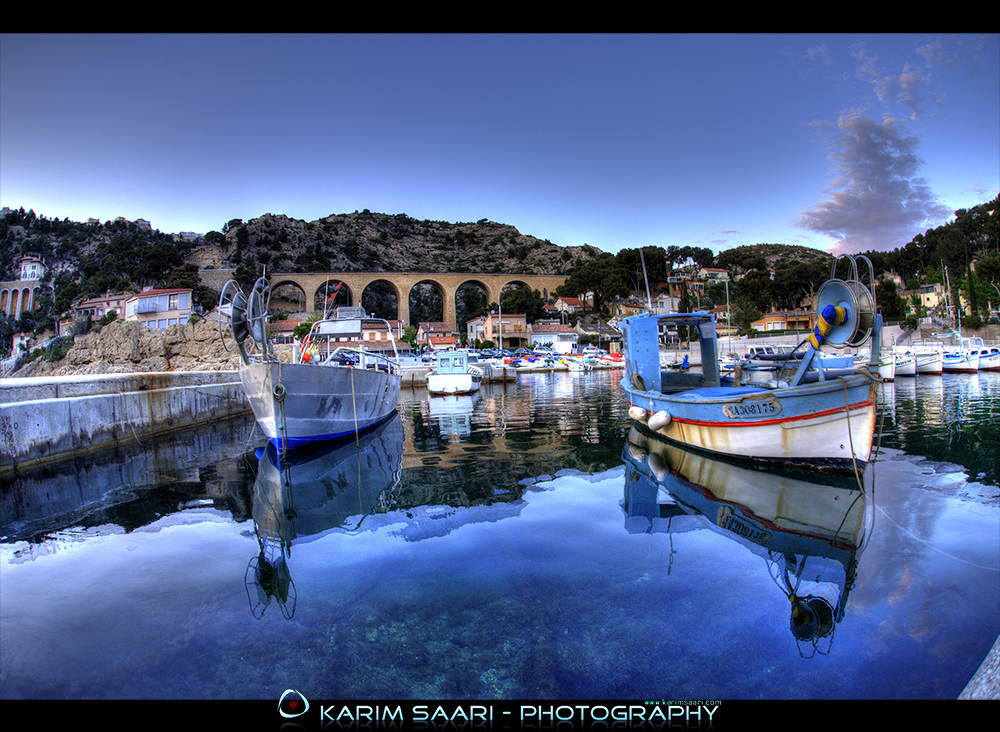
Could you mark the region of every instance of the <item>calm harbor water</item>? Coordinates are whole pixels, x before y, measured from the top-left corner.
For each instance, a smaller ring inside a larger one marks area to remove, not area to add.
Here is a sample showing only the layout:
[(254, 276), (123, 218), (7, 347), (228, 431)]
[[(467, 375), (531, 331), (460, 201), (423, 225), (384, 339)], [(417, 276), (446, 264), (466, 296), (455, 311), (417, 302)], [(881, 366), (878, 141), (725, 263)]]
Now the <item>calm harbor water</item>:
[(884, 424), (876, 460), (863, 483), (750, 471), (663, 450), (630, 431), (617, 372), (522, 375), (518, 384), (490, 385), (473, 397), (430, 397), (424, 389), (405, 389), (398, 418), (362, 438), (283, 462), (267, 448), (251, 420), (232, 422), (33, 471), (3, 481), (0, 508), (0, 698), (10, 699), (276, 699), (290, 687), (313, 699), (955, 699), (1000, 634), (1000, 374), (926, 376), (880, 385)]

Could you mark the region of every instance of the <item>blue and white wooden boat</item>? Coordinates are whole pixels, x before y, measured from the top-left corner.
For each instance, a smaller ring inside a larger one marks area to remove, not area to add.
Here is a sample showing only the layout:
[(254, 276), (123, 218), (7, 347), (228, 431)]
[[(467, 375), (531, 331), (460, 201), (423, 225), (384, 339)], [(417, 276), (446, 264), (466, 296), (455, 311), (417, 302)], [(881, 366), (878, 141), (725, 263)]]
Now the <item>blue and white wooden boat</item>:
[[(631, 405), (629, 415), (639, 428), (663, 439), (722, 458), (783, 467), (796, 466), (837, 473), (862, 472), (870, 459), (876, 422), (877, 357), (880, 352), (882, 319), (875, 309), (874, 287), (866, 287), (857, 278), (855, 257), (849, 257), (853, 279), (846, 281), (831, 278), (819, 289), (820, 317), (815, 333), (807, 339), (807, 351), (789, 380), (776, 380), (763, 384), (741, 385), (738, 378), (720, 376), (714, 315), (706, 312), (637, 315), (621, 320), (626, 372), (620, 383)], [(701, 352), (702, 373), (676, 372), (660, 366), (660, 333), (688, 325), (697, 331)], [(865, 367), (828, 377), (817, 355), (823, 341), (835, 346), (859, 347), (870, 340), (875, 360)]]
[(785, 622), (804, 656), (829, 652), (836, 625), (844, 618), (874, 511), (853, 477), (820, 475), (793, 471), (761, 471), (708, 457), (641, 433), (633, 425), (622, 453), (625, 470), (623, 507), (628, 533), (676, 533), (708, 529), (743, 546), (766, 562), (768, 574), (787, 598)]
[(1000, 348), (993, 346), (986, 346), (982, 338), (977, 336), (962, 338), (963, 348), (970, 352), (978, 353), (979, 359), (979, 370), (1000, 370)]
[(977, 347), (980, 349), (980, 370), (1000, 370), (1000, 347), (994, 346), (987, 346), (983, 343), (981, 337), (972, 339), (979, 342)]
[[(227, 282), (220, 296), (220, 312), (230, 313), (232, 334), (240, 351), (241, 365), (239, 371), (244, 392), (259, 426), (269, 441), (280, 451), (298, 448), (315, 442), (331, 441), (361, 433), (380, 424), (396, 413), (401, 387), (401, 376), (391, 327), (386, 320), (365, 317), (363, 308), (338, 308), (337, 316), (316, 321), (303, 343), (300, 357), (291, 362), (280, 361), (265, 331), (270, 288), (263, 276), (255, 284), (250, 296), (246, 297), (234, 281)], [(363, 348), (362, 336), (365, 327), (385, 327), (393, 356)]]
[(946, 372), (957, 373), (974, 373), (979, 371), (980, 363), (980, 354), (978, 350), (967, 350), (963, 348), (951, 351), (946, 351), (943, 355), (943, 369)]

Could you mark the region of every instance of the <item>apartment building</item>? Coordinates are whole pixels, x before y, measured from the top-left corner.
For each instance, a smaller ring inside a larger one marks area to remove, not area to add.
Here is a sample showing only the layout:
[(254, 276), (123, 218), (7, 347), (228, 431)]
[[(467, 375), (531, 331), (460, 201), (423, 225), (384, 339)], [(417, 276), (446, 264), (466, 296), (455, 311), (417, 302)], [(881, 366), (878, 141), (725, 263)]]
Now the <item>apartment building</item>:
[(125, 303), (125, 321), (136, 321), (161, 330), (170, 325), (186, 324), (192, 312), (192, 290), (188, 288), (148, 290), (128, 297)]

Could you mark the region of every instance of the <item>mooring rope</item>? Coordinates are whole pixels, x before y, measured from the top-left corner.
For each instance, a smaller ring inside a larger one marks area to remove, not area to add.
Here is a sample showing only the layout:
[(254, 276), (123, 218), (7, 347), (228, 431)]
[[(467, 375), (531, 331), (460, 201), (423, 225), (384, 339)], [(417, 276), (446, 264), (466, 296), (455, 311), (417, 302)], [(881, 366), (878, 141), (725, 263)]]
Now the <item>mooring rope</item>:
[[(981, 565), (950, 554), (936, 547), (929, 542), (918, 537), (909, 530), (892, 519), (881, 506), (877, 504), (873, 494), (870, 498), (875, 509), (896, 527), (924, 546), (944, 556), (969, 566), (995, 572), (1000, 572), (1000, 568)], [(871, 463), (879, 453), (885, 414), (885, 410), (883, 408), (880, 420), (878, 439), (876, 443), (876, 449), (871, 459)], [(857, 466), (857, 461), (855, 456), (855, 475), (863, 495), (865, 495), (864, 487)], [(846, 389), (846, 381), (844, 377), (838, 377), (843, 381), (845, 396), (845, 400), (848, 404), (848, 429), (850, 434), (849, 399)], [(883, 380), (879, 377), (873, 374), (865, 368), (859, 369), (878, 382)], [(852, 449), (853, 455), (853, 442)]]

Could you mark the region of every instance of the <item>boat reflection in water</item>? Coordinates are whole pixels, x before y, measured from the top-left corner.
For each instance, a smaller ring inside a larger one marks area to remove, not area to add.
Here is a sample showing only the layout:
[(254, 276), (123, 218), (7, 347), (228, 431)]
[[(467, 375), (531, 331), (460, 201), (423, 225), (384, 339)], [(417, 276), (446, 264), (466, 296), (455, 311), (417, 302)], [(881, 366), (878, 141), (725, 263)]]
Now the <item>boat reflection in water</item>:
[(752, 469), (718, 461), (655, 439), (633, 427), (623, 450), (626, 474), (623, 506), (626, 516), (626, 528), (633, 533), (671, 533), (689, 530), (693, 519), (701, 529), (704, 523), (766, 559), (770, 576), (790, 601), (790, 630), (803, 656), (829, 653), (836, 624), (843, 619), (848, 596), (853, 586), (868, 522), (865, 495), (856, 483), (823, 476), (827, 484), (817, 484), (796, 475)]
[(359, 530), (367, 516), (384, 512), (394, 501), (393, 496), (400, 483), (403, 442), (403, 427), (397, 415), (373, 430), (357, 436), (298, 449), (282, 455), (271, 443), (258, 451), (259, 463), (253, 495), (252, 514), (260, 551), (248, 564), (245, 582), (252, 613), (259, 619), (273, 599), (287, 619), (295, 613), (296, 594), (288, 563), (293, 542), (335, 531), (351, 533)]

